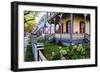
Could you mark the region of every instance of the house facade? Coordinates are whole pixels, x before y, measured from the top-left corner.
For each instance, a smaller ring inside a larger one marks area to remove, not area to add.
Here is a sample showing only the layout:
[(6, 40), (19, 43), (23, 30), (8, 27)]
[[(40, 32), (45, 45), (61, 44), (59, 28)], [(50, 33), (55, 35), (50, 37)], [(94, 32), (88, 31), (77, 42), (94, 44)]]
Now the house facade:
[(60, 39), (62, 43), (67, 43), (65, 42), (73, 44), (79, 43), (83, 43), (81, 42), (86, 41), (88, 44), (90, 41), (90, 14), (86, 14), (72, 13), (62, 13), (48, 12), (47, 15), (47, 19), (50, 25), (49, 26), (49, 33), (47, 34), (51, 35), (49, 34), (54, 34), (54, 36), (57, 42), (58, 42)]
[[(55, 32), (69, 33), (70, 31), (70, 27), (72, 22), (72, 30), (73, 28), (72, 32), (75, 33), (88, 33), (86, 34), (90, 35), (90, 15), (88, 14), (83, 14), (69, 13), (56, 13), (50, 12), (52, 13), (48, 13), (48, 22), (51, 24), (55, 24), (55, 27), (58, 26), (59, 26), (59, 30), (58, 31), (55, 29)], [(72, 19), (71, 17), (72, 14)]]
[[(60, 42), (59, 41), (65, 44), (79, 44), (84, 42), (88, 44), (90, 44), (90, 23), (91, 25), (90, 20), (90, 14), (86, 14), (72, 13), (63, 13), (51, 12), (47, 12), (41, 19), (39, 22), (39, 26), (43, 25), (42, 26), (40, 29), (42, 30), (42, 34), (44, 34), (44, 36), (45, 40), (50, 42), (55, 40), (56, 42)], [(40, 23), (41, 22), (43, 23)]]

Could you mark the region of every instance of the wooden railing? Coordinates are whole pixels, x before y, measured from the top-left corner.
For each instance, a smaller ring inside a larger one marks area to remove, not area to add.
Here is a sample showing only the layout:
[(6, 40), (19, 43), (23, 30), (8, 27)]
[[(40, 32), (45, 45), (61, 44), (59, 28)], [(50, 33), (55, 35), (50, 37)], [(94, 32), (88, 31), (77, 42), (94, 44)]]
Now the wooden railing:
[(39, 61), (47, 61), (47, 60), (41, 51), (39, 49)]

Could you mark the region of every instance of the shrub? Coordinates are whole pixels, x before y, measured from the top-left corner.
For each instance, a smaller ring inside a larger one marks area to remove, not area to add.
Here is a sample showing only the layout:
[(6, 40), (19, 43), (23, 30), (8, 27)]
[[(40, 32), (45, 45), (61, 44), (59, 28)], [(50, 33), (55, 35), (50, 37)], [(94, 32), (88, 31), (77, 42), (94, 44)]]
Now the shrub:
[(31, 61), (32, 61), (32, 49), (31, 45), (28, 45), (25, 55), (25, 60), (26, 62)]
[[(62, 60), (60, 59), (64, 56), (67, 60), (74, 59), (83, 59), (91, 57), (90, 56), (90, 50), (89, 49), (90, 49), (88, 45), (85, 45), (81, 44), (75, 45), (63, 46), (63, 44), (59, 44), (59, 45), (56, 43), (45, 43), (43, 52), (45, 56), (48, 60)], [(88, 51), (87, 49), (88, 48)]]

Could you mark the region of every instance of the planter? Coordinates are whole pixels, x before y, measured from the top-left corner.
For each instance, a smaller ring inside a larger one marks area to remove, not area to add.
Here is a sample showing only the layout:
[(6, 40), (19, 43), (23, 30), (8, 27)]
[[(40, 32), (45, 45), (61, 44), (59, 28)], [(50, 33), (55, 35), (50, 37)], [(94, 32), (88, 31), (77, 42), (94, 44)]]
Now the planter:
[(39, 61), (47, 61), (46, 57), (45, 57), (41, 51), (40, 49), (39, 52)]
[[(42, 52), (42, 50), (39, 50), (39, 61), (48, 61), (48, 60)], [(65, 60), (67, 59), (63, 56), (62, 55), (61, 59), (58, 60)]]
[(44, 47), (44, 49), (40, 50), (39, 51), (39, 60), (44, 61), (49, 60), (47, 61), (60, 60), (66, 60), (79, 59), (83, 59), (90, 58), (90, 54), (89, 45), (85, 45), (84, 43), (84, 45), (80, 44), (78, 45), (64, 46), (60, 44), (58, 45), (59, 44), (55, 44), (47, 43), (49, 44), (46, 43)]

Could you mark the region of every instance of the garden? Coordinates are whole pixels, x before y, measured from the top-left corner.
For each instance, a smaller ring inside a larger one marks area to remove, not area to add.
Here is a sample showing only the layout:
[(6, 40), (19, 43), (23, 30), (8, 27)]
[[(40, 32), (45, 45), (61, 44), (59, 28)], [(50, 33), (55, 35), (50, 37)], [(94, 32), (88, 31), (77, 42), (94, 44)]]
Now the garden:
[[(45, 41), (41, 38), (40, 37), (37, 41), (40, 43), (44, 43), (44, 49), (40, 50), (41, 52), (48, 61), (57, 60), (68, 60), (83, 59), (89, 59), (90, 57), (90, 46), (88, 44), (82, 43), (84, 44), (70, 45), (65, 45), (60, 42), (56, 43), (57, 42), (42, 42)], [(25, 61), (32, 61), (33, 59), (32, 52), (32, 48), (31, 43), (29, 38), (29, 41), (27, 42), (29, 42), (26, 53), (25, 57)]]
[(49, 60), (71, 60), (75, 59), (73, 60), (78, 59), (85, 59), (90, 58), (90, 46), (87, 44), (83, 44), (73, 45), (69, 45), (67, 46), (60, 43), (45, 43), (44, 48), (42, 51), (42, 52), (48, 61)]

